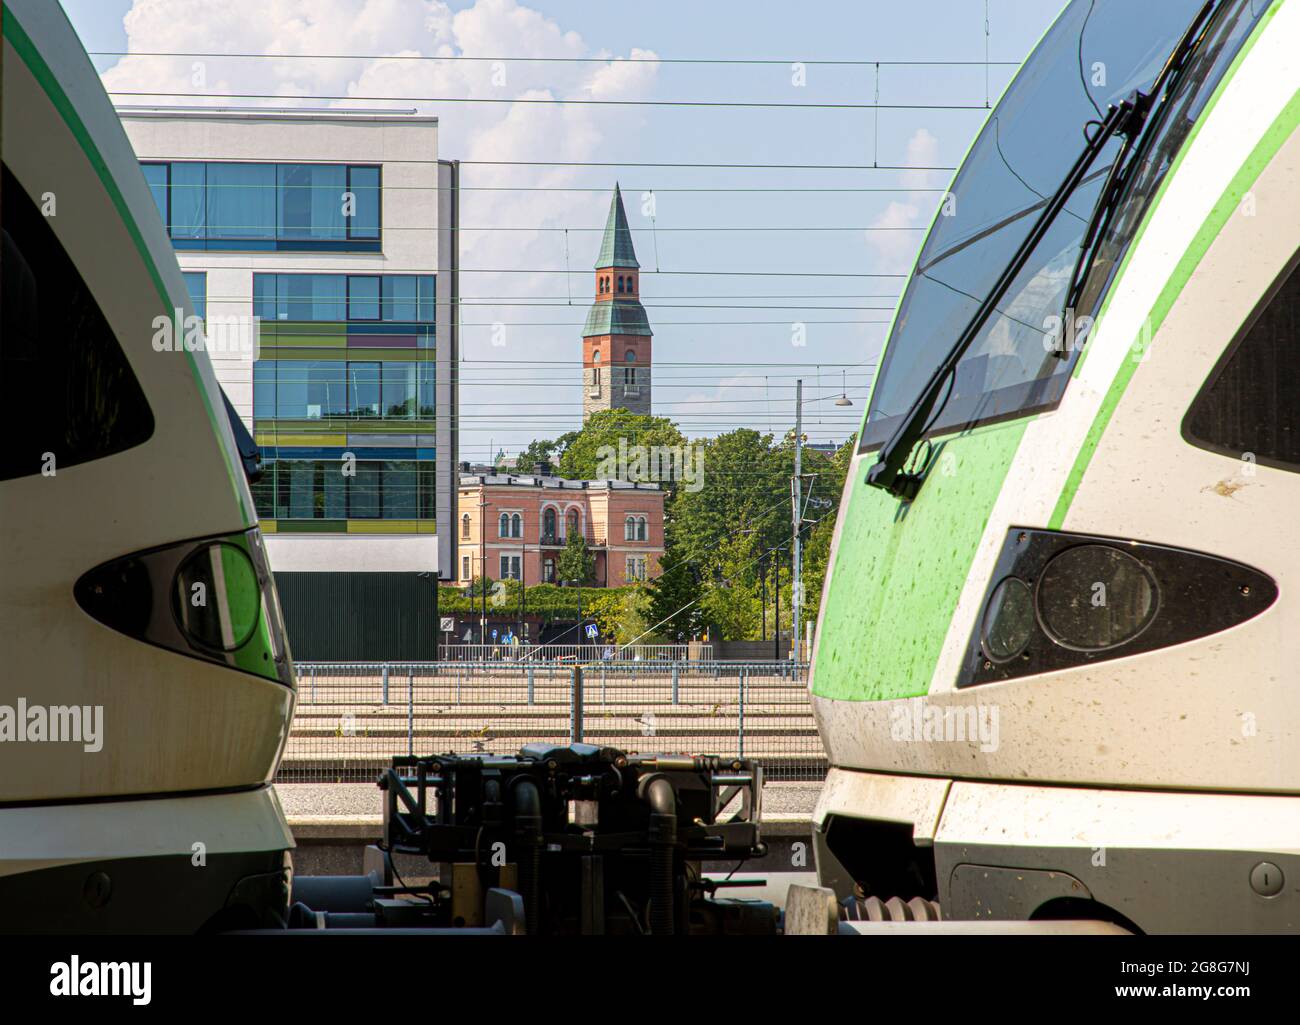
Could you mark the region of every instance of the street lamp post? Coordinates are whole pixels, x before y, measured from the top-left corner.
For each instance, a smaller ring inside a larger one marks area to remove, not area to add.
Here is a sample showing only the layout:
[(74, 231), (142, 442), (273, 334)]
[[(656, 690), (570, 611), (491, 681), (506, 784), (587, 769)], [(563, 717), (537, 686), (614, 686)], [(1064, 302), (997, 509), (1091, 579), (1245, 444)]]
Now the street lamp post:
[(774, 561), (773, 570), (775, 592), (774, 615), (774, 661), (780, 661), (780, 614), (781, 610), (779, 577), (780, 571), (780, 563)]

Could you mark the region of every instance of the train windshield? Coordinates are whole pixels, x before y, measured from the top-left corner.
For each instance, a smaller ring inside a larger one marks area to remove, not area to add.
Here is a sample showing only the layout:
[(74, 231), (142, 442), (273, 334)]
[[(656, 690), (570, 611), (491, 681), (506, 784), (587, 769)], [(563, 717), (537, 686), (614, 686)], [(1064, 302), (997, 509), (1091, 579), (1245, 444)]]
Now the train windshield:
[[(1073, 0), (1026, 62), (984, 127), (954, 180), (950, 194), (921, 251), (898, 310), (867, 413), (859, 450), (874, 450), (889, 439), (1015, 253), (1085, 145), (1084, 131), (1135, 90), (1147, 91), (1206, 0), (1167, 0), (1137, 5), (1128, 0)], [(1096, 311), (1148, 205), (1217, 83), (1268, 7), (1267, 0), (1230, 0), (1221, 4), (1168, 101), (1156, 107), (1150, 130), (1097, 254), (1072, 323), (1061, 319), (1081, 241), (1123, 139), (1109, 141), (961, 360), (926, 433), (945, 433), (1049, 409), (1059, 402), (1086, 335), (1087, 319)], [(1064, 360), (1053, 353), (1058, 346), (1069, 351)]]

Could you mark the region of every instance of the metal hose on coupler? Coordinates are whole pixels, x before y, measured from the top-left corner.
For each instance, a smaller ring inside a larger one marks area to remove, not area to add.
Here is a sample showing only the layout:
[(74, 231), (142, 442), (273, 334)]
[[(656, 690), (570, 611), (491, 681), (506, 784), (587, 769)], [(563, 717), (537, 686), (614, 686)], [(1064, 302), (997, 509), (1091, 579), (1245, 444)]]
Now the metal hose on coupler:
[(510, 794), (514, 811), (514, 821), (518, 855), (517, 860), (520, 889), (524, 902), (526, 925), (528, 935), (537, 935), (540, 927), (542, 832), (542, 813), (540, 795), (535, 782), (529, 779), (520, 779), (515, 782)]
[(651, 899), (650, 930), (652, 935), (672, 935), (675, 930), (675, 912), (673, 868), (677, 823), (675, 791), (667, 776), (653, 775), (641, 780), (639, 795), (650, 806), (649, 840), (651, 849), (649, 890)]

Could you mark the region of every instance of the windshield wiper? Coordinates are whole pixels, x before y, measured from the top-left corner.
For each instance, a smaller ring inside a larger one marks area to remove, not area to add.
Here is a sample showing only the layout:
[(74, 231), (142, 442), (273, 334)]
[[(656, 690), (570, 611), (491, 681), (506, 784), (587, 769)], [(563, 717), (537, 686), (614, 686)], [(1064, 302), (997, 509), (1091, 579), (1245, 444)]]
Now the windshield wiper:
[(877, 461), (868, 472), (866, 483), (907, 501), (915, 497), (923, 481), (922, 474), (904, 472), (905, 462), (930, 425), (928, 421), (946, 381), (1025, 265), (1107, 142), (1127, 125), (1137, 110), (1134, 97), (1112, 106), (1062, 182), (1050, 199), (990, 291), (939, 365), (895, 432), (882, 448)]
[(1157, 95), (1164, 103), (1204, 36), (1210, 15), (1219, 0), (1207, 0), (1173, 50), (1149, 92), (1135, 94), (1142, 107), (1134, 131), (1128, 132), (1099, 196), (1080, 244), (1080, 250), (1068, 286), (1062, 317), (1063, 331), (1051, 354), (1063, 360), (1070, 355), (1070, 346), (1066, 341), (1068, 333), (1063, 327), (1072, 322), (1101, 247), (1101, 240), (1106, 237), (1120, 197), (1125, 191), (1137, 162), (1136, 158), (1130, 159), (1148, 121), (1148, 115)]
[[(901, 424), (881, 449), (876, 463), (869, 469), (865, 482), (907, 502), (915, 498), (925, 480), (925, 466), (914, 472), (907, 472), (908, 458), (933, 423), (932, 416), (946, 382), (1030, 258), (1107, 143), (1118, 133), (1127, 137), (1101, 195), (1118, 194), (1113, 183), (1120, 158), (1141, 134), (1154, 97), (1180, 71), (1198, 40), (1197, 32), (1219, 0), (1208, 0), (1172, 52), (1149, 94), (1137, 90), (1109, 109), (1092, 134), (1076, 160), (989, 292), (905, 415)], [(1091, 226), (1085, 236), (1100, 234)]]

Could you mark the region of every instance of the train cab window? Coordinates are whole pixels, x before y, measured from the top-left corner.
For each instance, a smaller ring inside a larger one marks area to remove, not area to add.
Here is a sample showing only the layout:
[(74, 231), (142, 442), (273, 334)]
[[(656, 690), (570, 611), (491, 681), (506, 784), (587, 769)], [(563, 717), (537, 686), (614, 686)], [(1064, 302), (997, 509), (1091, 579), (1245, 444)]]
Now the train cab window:
[(0, 448), (0, 481), (58, 471), (126, 450), (145, 442), (154, 432), (154, 418), (144, 394), (110, 326), (74, 264), (40, 210), (6, 166), (0, 186), (3, 253), (0, 258), (0, 404), (8, 417), (5, 442)]
[(1191, 444), (1233, 457), (1300, 472), (1300, 363), (1295, 359), (1296, 342), (1300, 334), (1300, 253), (1296, 256), (1225, 353), (1190, 408), (1183, 425), (1183, 435)]
[[(1137, 5), (1121, 0), (1074, 0), (1057, 20), (1006, 91), (943, 199), (904, 293), (880, 365), (858, 447), (864, 452), (879, 448), (890, 439), (1030, 233), (1040, 213), (1082, 151), (1082, 129), (1136, 89), (1149, 90), (1175, 45), (1204, 4), (1199, 0)], [(1077, 258), (1107, 175), (1121, 150), (1121, 138), (1110, 139), (1031, 253), (945, 383), (945, 389), (928, 422), (927, 435), (941, 434), (1054, 409), (1063, 398), (1076, 360), (1142, 220), (1205, 105), (1269, 5), (1248, 0), (1226, 0), (1213, 10), (1201, 41), (1166, 101), (1154, 109), (1133, 174), (1128, 176), (1077, 305), (1068, 318), (1064, 308)]]

